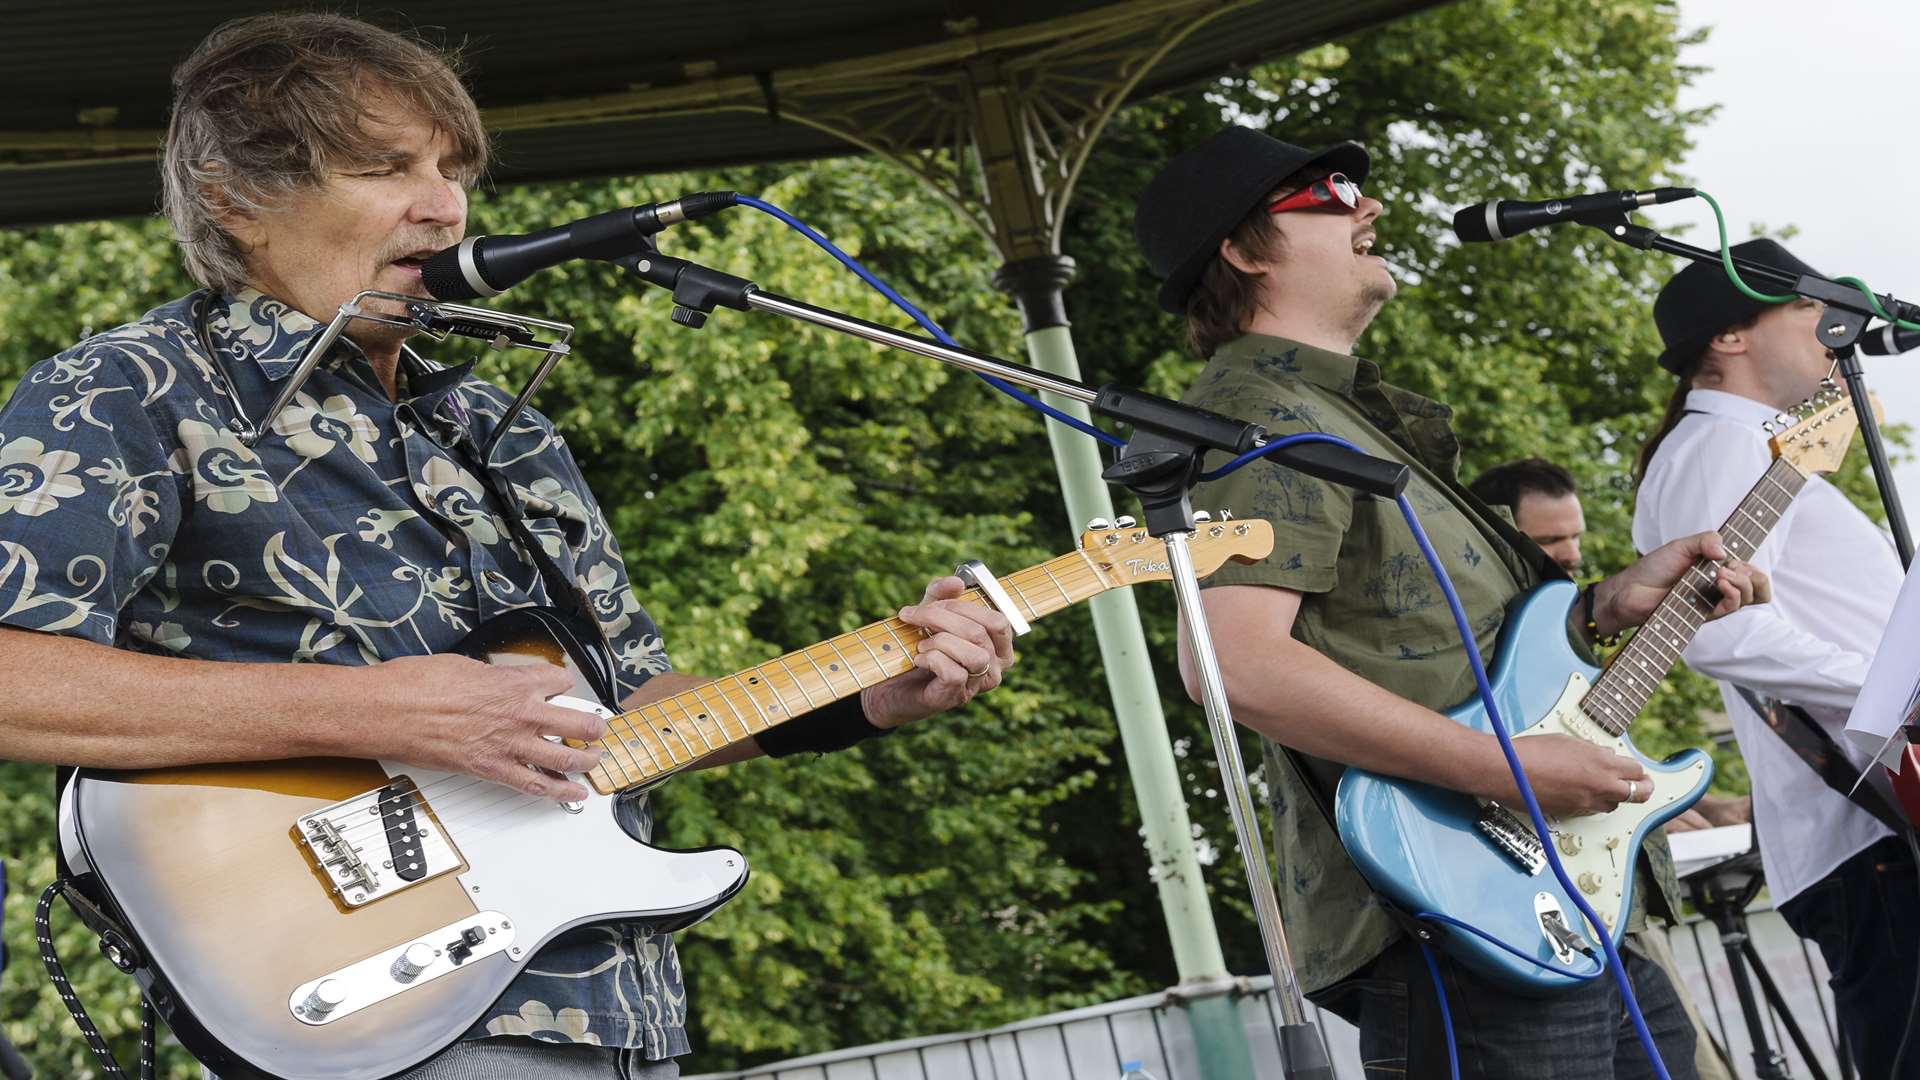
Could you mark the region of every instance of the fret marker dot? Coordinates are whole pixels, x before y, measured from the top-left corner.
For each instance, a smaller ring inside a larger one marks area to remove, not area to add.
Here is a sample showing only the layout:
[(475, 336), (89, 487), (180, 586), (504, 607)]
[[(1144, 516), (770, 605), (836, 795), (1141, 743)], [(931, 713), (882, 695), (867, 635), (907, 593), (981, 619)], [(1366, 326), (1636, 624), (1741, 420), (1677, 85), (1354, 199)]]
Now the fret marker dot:
[(881, 651), (891, 651), (892, 647), (891, 643), (883, 643), (881, 647)]
[(829, 670), (836, 672), (840, 670), (838, 663), (829, 663)]
[(760, 682), (757, 676), (750, 676), (747, 681), (751, 685), (756, 685)]

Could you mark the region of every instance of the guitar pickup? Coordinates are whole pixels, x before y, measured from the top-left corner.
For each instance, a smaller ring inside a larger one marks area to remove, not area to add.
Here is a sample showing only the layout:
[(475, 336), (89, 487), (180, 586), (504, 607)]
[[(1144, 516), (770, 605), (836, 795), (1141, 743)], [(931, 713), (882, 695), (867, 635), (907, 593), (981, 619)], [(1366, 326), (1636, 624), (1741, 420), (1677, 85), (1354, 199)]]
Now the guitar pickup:
[(342, 906), (353, 909), (446, 873), (467, 868), (412, 779), (401, 775), (384, 786), (302, 816), (289, 832)]

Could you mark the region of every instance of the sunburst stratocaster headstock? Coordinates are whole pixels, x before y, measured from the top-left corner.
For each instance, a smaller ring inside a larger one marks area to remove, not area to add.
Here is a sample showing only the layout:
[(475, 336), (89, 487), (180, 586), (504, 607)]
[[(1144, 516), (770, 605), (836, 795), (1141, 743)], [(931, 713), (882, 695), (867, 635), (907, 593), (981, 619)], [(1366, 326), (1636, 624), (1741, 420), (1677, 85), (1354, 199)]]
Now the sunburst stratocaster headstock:
[[(1110, 587), (1119, 587), (1146, 581), (1170, 579), (1171, 571), (1163, 541), (1149, 536), (1145, 528), (1124, 517), (1110, 525), (1102, 520), (1091, 523), (1094, 527), (1081, 535), (1080, 548)], [(1206, 577), (1230, 559), (1250, 564), (1271, 554), (1274, 542), (1271, 524), (1262, 518), (1236, 519), (1224, 510), (1217, 520), (1200, 521), (1188, 545), (1197, 576)]]
[[(1841, 465), (1858, 425), (1858, 417), (1846, 392), (1827, 382), (1814, 396), (1768, 422), (1766, 429), (1771, 436), (1770, 447), (1775, 457), (1783, 458), (1808, 475), (1835, 471)], [(1880, 411), (1878, 400), (1874, 399), (1876, 414)]]

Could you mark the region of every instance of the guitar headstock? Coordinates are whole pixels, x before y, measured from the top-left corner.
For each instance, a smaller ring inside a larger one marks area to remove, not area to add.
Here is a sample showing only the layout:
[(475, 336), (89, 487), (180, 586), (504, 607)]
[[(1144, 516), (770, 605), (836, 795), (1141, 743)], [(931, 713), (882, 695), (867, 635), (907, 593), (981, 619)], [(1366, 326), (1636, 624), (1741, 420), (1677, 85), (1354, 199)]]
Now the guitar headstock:
[(1858, 418), (1848, 395), (1830, 382), (1824, 384), (1817, 394), (1767, 423), (1764, 427), (1771, 436), (1770, 447), (1775, 457), (1784, 458), (1806, 475), (1832, 472), (1840, 467), (1858, 425)]
[[(1171, 571), (1163, 541), (1149, 536), (1145, 528), (1124, 517), (1111, 524), (1097, 519), (1081, 537), (1080, 547), (1109, 587), (1120, 587), (1146, 581), (1171, 579)], [(1208, 576), (1230, 559), (1249, 564), (1270, 555), (1274, 544), (1271, 524), (1263, 519), (1233, 519), (1230, 512), (1223, 511), (1217, 520), (1201, 520), (1187, 545), (1198, 577)]]

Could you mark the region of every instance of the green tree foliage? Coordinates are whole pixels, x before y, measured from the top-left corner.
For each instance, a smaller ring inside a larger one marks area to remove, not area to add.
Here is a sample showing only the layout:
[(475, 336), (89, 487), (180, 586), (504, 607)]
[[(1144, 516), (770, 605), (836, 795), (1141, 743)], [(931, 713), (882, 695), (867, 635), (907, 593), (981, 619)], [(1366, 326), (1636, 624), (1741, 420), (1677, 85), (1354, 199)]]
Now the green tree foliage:
[[(1086, 376), (1177, 394), (1198, 365), (1181, 350), (1179, 321), (1158, 312), (1131, 234), (1132, 200), (1160, 161), (1235, 117), (1302, 144), (1354, 136), (1375, 153), (1369, 190), (1393, 208), (1378, 233), (1403, 289), (1359, 347), (1386, 365), (1390, 379), (1456, 405), (1468, 472), (1526, 453), (1567, 462), (1585, 486), (1594, 568), (1611, 571), (1629, 560), (1629, 460), (1668, 392), (1647, 307), (1668, 266), (1572, 229), (1474, 249), (1450, 241), (1441, 210), (1480, 198), (1662, 183), (1685, 146), (1676, 13), (1664, 0), (1475, 0), (1439, 9), (1121, 114), (1089, 164), (1070, 214), (1065, 247), (1082, 269), (1068, 300)], [(739, 846), (756, 868), (745, 893), (683, 939), (700, 1069), (880, 1039), (981, 1026), (1164, 986), (1175, 978), (1085, 609), (1070, 609), (1037, 626), (1008, 685), (955, 717), (820, 760), (760, 761), (678, 779), (659, 795), (661, 844)], [(496, 306), (576, 322), (575, 348), (535, 403), (562, 426), (618, 532), (639, 598), (659, 619), (679, 669), (718, 674), (883, 616), (917, 598), (925, 579), (973, 556), (1006, 573), (1071, 545), (1040, 423), (965, 374), (764, 315), (721, 311), (697, 333), (669, 323), (666, 298), (597, 265), (573, 264), (542, 273)], [(509, 189), (475, 197), (473, 231), (512, 232), (698, 188), (737, 188), (786, 207), (850, 249), (974, 348), (1019, 357), (1018, 318), (985, 281), (996, 260), (978, 236), (900, 172), (851, 158), (790, 167)], [(0, 233), (0, 383), (88, 332), (114, 325), (186, 289), (160, 223), (143, 219)], [(0, 849), (17, 881), (5, 924), (17, 961), (6, 973), (0, 1023), (49, 1076), (87, 1076), (92, 1065), (32, 958), (29, 894), (51, 878), (49, 769), (1, 763)], [(1258, 971), (1262, 963), (1203, 726), (1172, 669), (1171, 594), (1152, 586), (1141, 602), (1234, 970)], [(740, 209), (666, 234), (671, 251), (750, 276), (771, 290), (902, 326), (866, 288), (773, 220)], [(61, 949), (108, 1030), (131, 1031), (136, 998), (62, 912)], [(1642, 727), (1661, 749), (1694, 742), (1711, 687), (1685, 676), (1666, 689)], [(526, 359), (488, 354), (481, 372), (504, 382), (525, 375)], [(176, 1046), (168, 1075), (194, 1075)]]

